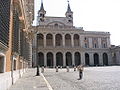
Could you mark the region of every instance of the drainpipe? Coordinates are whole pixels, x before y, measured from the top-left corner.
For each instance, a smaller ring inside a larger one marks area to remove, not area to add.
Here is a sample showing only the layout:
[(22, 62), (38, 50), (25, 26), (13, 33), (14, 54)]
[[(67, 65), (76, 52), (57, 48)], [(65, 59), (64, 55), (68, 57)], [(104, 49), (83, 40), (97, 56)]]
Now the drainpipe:
[(14, 83), (13, 72), (13, 64), (14, 66), (13, 61), (13, 55), (11, 53), (11, 74), (12, 82), (12, 86)]

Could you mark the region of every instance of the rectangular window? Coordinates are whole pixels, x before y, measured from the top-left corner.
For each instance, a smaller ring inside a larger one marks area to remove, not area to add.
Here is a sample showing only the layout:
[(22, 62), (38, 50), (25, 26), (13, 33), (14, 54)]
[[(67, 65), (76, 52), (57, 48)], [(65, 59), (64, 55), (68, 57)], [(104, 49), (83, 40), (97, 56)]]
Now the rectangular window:
[(16, 60), (14, 60), (14, 65), (13, 69), (16, 70)]
[(0, 56), (0, 73), (4, 73), (4, 56)]

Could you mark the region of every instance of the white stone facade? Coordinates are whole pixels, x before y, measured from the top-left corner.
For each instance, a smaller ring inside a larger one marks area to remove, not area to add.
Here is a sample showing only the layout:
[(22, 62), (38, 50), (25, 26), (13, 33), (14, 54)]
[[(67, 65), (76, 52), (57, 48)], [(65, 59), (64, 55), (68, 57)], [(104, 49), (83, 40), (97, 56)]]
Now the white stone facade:
[(69, 3), (68, 4), (68, 8), (66, 13), (66, 17), (49, 17), (45, 16), (46, 12), (44, 9), (43, 4), (42, 2), (41, 4), (41, 8), (39, 12), (38, 13), (38, 26), (35, 27), (34, 30), (37, 31), (33, 40), (33, 64), (36, 65), (53, 67), (58, 66), (76, 66), (80, 64), (87, 65), (110, 65), (111, 63), (111, 58), (110, 49), (109, 49), (111, 45), (110, 44), (110, 33), (108, 32), (87, 31), (83, 30), (83, 28), (82, 27), (78, 28), (74, 27), (73, 24), (73, 12), (71, 11)]

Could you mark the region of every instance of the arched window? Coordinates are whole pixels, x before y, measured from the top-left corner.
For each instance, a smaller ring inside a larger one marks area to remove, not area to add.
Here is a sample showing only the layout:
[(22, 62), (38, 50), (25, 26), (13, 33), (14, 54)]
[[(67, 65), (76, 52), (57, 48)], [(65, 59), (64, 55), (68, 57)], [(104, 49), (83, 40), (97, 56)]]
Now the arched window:
[(56, 46), (62, 46), (62, 35), (58, 34), (57, 34), (55, 38), (56, 40), (55, 39), (56, 43)]
[(37, 34), (37, 46), (44, 46), (44, 42), (43, 38), (44, 38), (43, 34)]
[(49, 46), (53, 46), (53, 38), (52, 34), (47, 34), (46, 37), (46, 45)]
[(65, 37), (65, 46), (71, 46), (71, 38), (70, 34), (66, 34)]

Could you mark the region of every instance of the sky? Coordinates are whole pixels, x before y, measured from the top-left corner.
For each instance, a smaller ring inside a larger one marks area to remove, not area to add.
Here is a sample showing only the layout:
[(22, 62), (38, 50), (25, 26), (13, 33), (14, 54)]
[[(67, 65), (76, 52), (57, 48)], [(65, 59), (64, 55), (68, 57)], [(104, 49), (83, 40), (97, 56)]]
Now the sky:
[[(110, 37), (112, 46), (113, 45), (120, 45), (120, 0), (69, 0), (70, 5), (71, 9), (73, 12), (74, 26), (79, 27), (84, 27), (82, 28), (86, 31), (99, 31), (110, 32), (111, 36)], [(64, 17), (66, 12), (68, 3), (67, 0), (43, 0), (44, 8), (46, 11), (46, 16)], [(42, 0), (35, 0), (35, 15), (34, 26), (36, 23), (36, 19), (38, 10), (40, 9), (41, 1)]]

